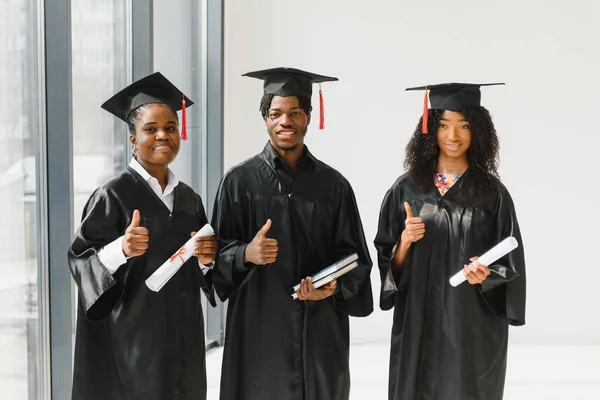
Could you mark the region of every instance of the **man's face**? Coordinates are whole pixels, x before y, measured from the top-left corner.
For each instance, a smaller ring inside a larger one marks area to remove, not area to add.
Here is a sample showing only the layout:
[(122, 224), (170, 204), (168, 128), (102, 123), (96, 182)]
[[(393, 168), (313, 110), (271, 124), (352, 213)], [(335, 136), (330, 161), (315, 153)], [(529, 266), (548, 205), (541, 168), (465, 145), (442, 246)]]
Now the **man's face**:
[(298, 98), (295, 96), (282, 97), (274, 95), (267, 115), (265, 121), (270, 138), (270, 141), (274, 148), (284, 151), (292, 151), (299, 147), (302, 147), (304, 138), (310, 121), (310, 114), (306, 114), (300, 107)]

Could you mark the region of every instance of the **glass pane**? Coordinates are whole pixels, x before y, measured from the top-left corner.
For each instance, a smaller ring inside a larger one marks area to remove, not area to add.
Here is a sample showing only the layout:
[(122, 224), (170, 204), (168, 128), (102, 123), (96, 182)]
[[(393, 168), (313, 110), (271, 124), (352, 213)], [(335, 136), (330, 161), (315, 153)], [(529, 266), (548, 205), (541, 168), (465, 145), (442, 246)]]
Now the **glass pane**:
[[(79, 226), (84, 205), (94, 190), (125, 167), (129, 149), (127, 131), (124, 123), (102, 109), (101, 104), (111, 96), (129, 83), (130, 58), (128, 48), (129, 28), (127, 7), (130, 2), (119, 0), (78, 0), (71, 2), (72, 12), (72, 76), (73, 110), (73, 147), (74, 231)], [(73, 303), (73, 321), (76, 321), (76, 305)], [(77, 299), (75, 284), (73, 284), (74, 298)]]
[(75, 229), (79, 225), (83, 207), (93, 190), (112, 177), (124, 167), (126, 159), (126, 153), (129, 149), (125, 125), (107, 112), (100, 108), (101, 104), (129, 82), (129, 58), (127, 52), (127, 30), (125, 1), (119, 0), (78, 0), (71, 2), (72, 10), (72, 64), (73, 116), (73, 144), (74, 152), (73, 167), (74, 211)]
[(38, 90), (39, 69), (37, 15), (39, 4), (34, 0), (8, 0), (0, 2), (0, 120), (2, 124), (0, 131), (0, 203), (2, 210), (2, 221), (0, 230), (0, 397), (15, 399), (36, 399), (39, 379), (38, 369), (40, 328), (38, 324), (38, 300), (36, 197), (36, 142), (40, 137), (40, 101)]

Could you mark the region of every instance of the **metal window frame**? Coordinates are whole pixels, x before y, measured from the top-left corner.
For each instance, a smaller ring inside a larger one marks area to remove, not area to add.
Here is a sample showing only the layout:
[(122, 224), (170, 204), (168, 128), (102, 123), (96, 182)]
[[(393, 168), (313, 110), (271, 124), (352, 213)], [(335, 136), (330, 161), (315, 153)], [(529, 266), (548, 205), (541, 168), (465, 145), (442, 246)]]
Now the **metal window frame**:
[[(224, 0), (193, 0), (191, 16), (200, 23), (192, 23), (192, 69), (197, 72), (191, 76), (194, 92), (200, 93), (201, 112), (192, 114), (193, 124), (200, 127), (200, 140), (194, 140), (193, 149), (198, 156), (193, 158), (192, 167), (192, 187), (200, 193), (204, 202), (208, 218), (211, 219), (214, 201), (219, 182), (223, 174), (223, 65), (223, 18)], [(223, 344), (224, 334), (224, 306), (217, 298), (217, 307), (206, 306), (205, 324), (207, 343), (207, 349)]]
[(73, 300), (71, 286), (72, 279), (67, 262), (67, 253), (73, 228), (73, 190), (72, 167), (73, 149), (72, 116), (71, 0), (45, 0), (43, 4), (44, 21), (43, 26), (44, 49), (45, 129), (41, 142), (38, 167), (39, 174), (37, 178), (40, 221), (40, 244), (41, 248), (39, 266), (43, 276), (48, 278), (42, 289), (40, 305), (47, 302), (47, 308), (43, 311), (49, 313), (49, 328), (50, 374), (49, 391), (52, 399), (70, 399), (72, 382), (72, 311)]
[(37, 348), (38, 362), (36, 366), (37, 391), (35, 395), (37, 399), (50, 399), (52, 385), (51, 376), (50, 328), (49, 297), (49, 276), (47, 268), (48, 262), (48, 209), (46, 172), (47, 168), (46, 145), (46, 92), (45, 55), (45, 45), (44, 41), (45, 33), (44, 0), (37, 0), (31, 9), (35, 10), (38, 65), (36, 67), (36, 90), (38, 94), (38, 105), (39, 111), (37, 123), (37, 135), (33, 140), (36, 169), (36, 216), (37, 254), (38, 290), (38, 335)]
[[(130, 73), (131, 79), (130, 83), (145, 77), (153, 72), (153, 61), (154, 53), (153, 49), (154, 43), (154, 35), (153, 14), (154, 0), (140, 1), (129, 0), (131, 3), (131, 12), (130, 16), (131, 30), (131, 42), (129, 47), (131, 58), (131, 68)], [(126, 154), (126, 165), (131, 161), (132, 155), (129, 151)], [(129, 135), (124, 127), (124, 135)]]
[(153, 34), (154, 29), (153, 24), (153, 10), (154, 4), (153, 0), (146, 1), (132, 1), (132, 44), (131, 48), (132, 52), (132, 67), (133, 81), (137, 80), (153, 72), (153, 47), (154, 43)]

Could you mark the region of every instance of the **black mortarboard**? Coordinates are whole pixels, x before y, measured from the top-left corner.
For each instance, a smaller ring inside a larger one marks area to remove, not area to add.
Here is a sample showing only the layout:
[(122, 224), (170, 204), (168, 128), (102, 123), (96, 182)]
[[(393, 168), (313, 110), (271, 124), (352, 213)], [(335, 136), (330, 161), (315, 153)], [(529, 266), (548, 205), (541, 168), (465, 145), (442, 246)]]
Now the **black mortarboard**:
[(166, 104), (172, 107), (175, 112), (182, 110), (181, 136), (183, 140), (187, 140), (186, 127), (186, 108), (194, 104), (191, 100), (187, 97), (165, 77), (159, 72), (155, 72), (131, 84), (117, 93), (104, 103), (101, 107), (126, 122), (130, 113), (142, 105), (155, 103)]
[[(320, 75), (292, 68), (280, 67), (265, 70), (250, 72), (242, 75), (249, 77), (260, 79), (264, 81), (264, 95), (271, 94), (284, 97), (291, 96), (306, 96), (310, 98), (312, 95), (312, 84), (333, 81), (338, 81), (338, 78)], [(322, 92), (319, 84), (320, 116), (320, 129), (324, 129), (324, 109)]]
[(470, 108), (479, 107), (481, 104), (481, 97), (480, 86), (504, 85), (504, 83), (487, 83), (483, 84), (463, 83), (446, 83), (424, 86), (407, 88), (406, 91), (417, 90), (425, 90), (425, 95), (424, 99), (423, 124), (422, 133), (427, 133), (428, 97), (428, 89), (429, 91), (429, 101), (431, 105), (430, 109), (440, 109), (452, 111), (457, 111)]

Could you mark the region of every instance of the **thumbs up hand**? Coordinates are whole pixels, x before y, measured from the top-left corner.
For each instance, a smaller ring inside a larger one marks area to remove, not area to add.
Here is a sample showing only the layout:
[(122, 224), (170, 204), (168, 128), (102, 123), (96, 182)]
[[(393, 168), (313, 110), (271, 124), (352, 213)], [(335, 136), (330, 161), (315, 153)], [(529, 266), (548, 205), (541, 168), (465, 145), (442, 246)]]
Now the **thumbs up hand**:
[(257, 233), (250, 244), (246, 248), (244, 256), (244, 262), (249, 262), (258, 265), (263, 265), (272, 263), (276, 260), (278, 251), (278, 244), (276, 239), (268, 238), (266, 236), (271, 226), (271, 221), (269, 218), (264, 225)]
[(122, 244), (122, 250), (126, 257), (142, 256), (148, 248), (149, 237), (147, 228), (139, 226), (140, 222), (140, 214), (138, 210), (134, 210), (130, 224), (126, 230)]
[(414, 217), (412, 210), (408, 202), (404, 202), (404, 205), (407, 217), (405, 221), (405, 228), (401, 235), (401, 242), (406, 243), (413, 243), (423, 238), (425, 231), (425, 226), (421, 218), (417, 217)]

